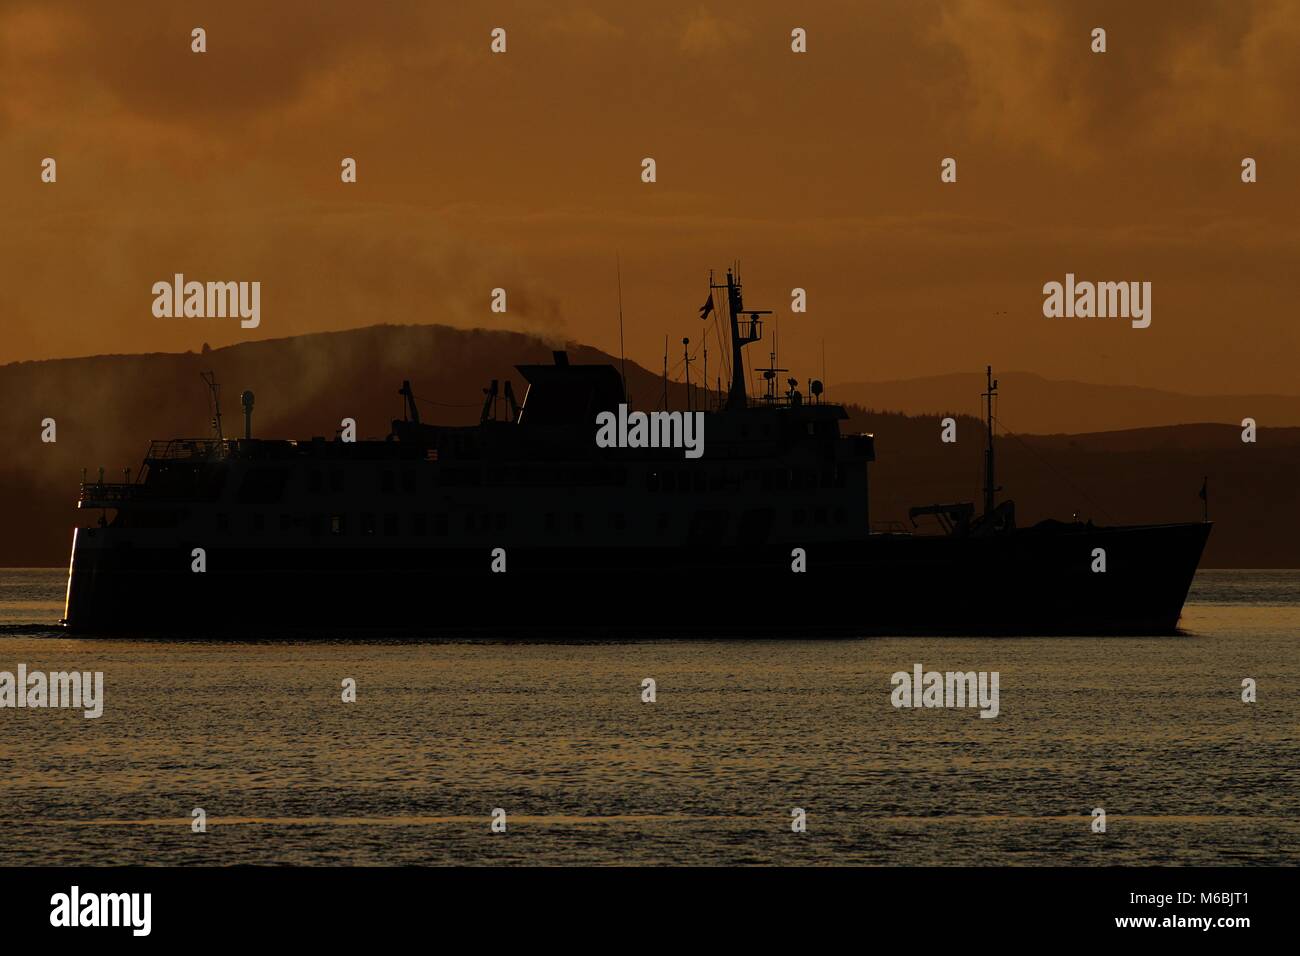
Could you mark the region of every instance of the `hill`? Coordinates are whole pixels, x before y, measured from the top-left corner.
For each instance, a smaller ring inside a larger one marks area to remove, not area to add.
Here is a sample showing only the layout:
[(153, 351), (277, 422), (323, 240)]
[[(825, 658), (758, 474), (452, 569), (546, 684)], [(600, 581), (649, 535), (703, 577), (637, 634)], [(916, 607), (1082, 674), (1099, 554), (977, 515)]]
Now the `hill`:
[[(1149, 428), (1174, 424), (1210, 422), (1236, 425), (1249, 416), (1263, 427), (1300, 427), (1300, 397), (1269, 394), (1196, 396), (1137, 386), (1092, 384), (1083, 382), (1050, 380), (1032, 373), (1011, 371), (995, 375), (1000, 382), (999, 413), (1006, 427), (1020, 433), (1077, 433)], [(872, 383), (834, 383), (830, 393), (836, 401), (899, 411), (913, 415), (959, 412), (978, 415), (986, 380), (982, 371)]]
[[(200, 353), (154, 353), (29, 362), (0, 366), (0, 449), (0, 490), (9, 507), (4, 535), (0, 535), (0, 566), (58, 566), (67, 561), (82, 469), (116, 478), (125, 467), (138, 468), (149, 439), (208, 435), (208, 396), (199, 372), (211, 369), (224, 387), (226, 432), (240, 434), (239, 392), (255, 391), (254, 435), (298, 438), (333, 435), (343, 417), (356, 418), (360, 436), (383, 437), (403, 409), (398, 387), (409, 378), (426, 419), (465, 424), (478, 420), (483, 388), (493, 377), (523, 385), (514, 364), (549, 362), (555, 343), (520, 333), (419, 326), (384, 326), (246, 343)], [(1204, 564), (1221, 567), (1300, 567), (1300, 428), (1261, 428), (1257, 444), (1242, 444), (1237, 425), (1195, 424), (1085, 433), (999, 436), (999, 481), (1016, 501), (1021, 523), (1073, 514), (1114, 523), (1198, 519), (1201, 476), (1209, 476), (1211, 514), (1217, 521)], [(981, 423), (971, 416), (959, 418), (957, 444), (941, 444), (939, 416), (868, 410), (851, 406), (846, 430), (875, 432), (879, 460), (872, 468), (871, 513), (875, 521), (903, 521), (911, 504), (979, 498), (982, 443)], [(662, 377), (629, 361), (627, 369), (634, 405), (653, 408), (663, 397)], [(567, 345), (573, 363), (617, 362), (616, 358), (584, 345)], [(42, 419), (55, 418), (58, 441), (48, 445), (39, 439)], [(684, 407), (684, 386), (674, 382), (668, 388), (671, 407)], [(852, 395), (850, 386), (838, 386), (830, 397), (843, 402)], [(1020, 385), (1007, 376), (1002, 381), (1009, 400)], [(956, 386), (982, 388), (977, 376)], [(1052, 423), (1049, 409), (1035, 412), (1044, 423)]]

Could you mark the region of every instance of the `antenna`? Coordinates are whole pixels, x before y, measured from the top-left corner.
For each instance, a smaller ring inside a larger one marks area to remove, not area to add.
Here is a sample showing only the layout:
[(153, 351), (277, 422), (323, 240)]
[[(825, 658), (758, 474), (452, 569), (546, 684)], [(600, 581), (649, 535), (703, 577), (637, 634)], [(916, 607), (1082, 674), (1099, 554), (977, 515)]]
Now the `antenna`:
[(822, 369), (821, 382), (824, 390), (826, 378), (826, 359), (825, 338), (823, 337), (821, 342), (822, 346)]
[(405, 398), (404, 414), (404, 418), (409, 421), (419, 424), (420, 420), (418, 408), (416, 404), (411, 385), (409, 380), (404, 380), (402, 388), (398, 393)]
[(691, 412), (691, 398), (689, 368), (691, 360), (689, 353), (689, 338), (685, 336), (682, 340), (684, 354), (685, 374), (685, 387), (687, 411)]
[(250, 390), (245, 390), (241, 396), (241, 404), (243, 408), (245, 417), (245, 439), (251, 439), (251, 422), (254, 403), (254, 393)]
[(994, 511), (995, 495), (996, 491), (1000, 490), (994, 483), (994, 426), (993, 403), (997, 393), (998, 383), (991, 375), (991, 366), (986, 366), (986, 377), (987, 389), (983, 396), (987, 401), (987, 446), (985, 454), (984, 515), (989, 516)]
[(665, 343), (663, 367), (663, 407), (665, 411), (668, 410), (668, 337), (665, 333)]
[(220, 403), (220, 386), (215, 380), (215, 373), (210, 370), (201, 374), (201, 378), (207, 383), (209, 390), (210, 411), (212, 412), (211, 425), (218, 441), (224, 441)]
[(703, 368), (702, 379), (704, 395), (704, 407), (707, 412), (710, 400), (708, 392), (707, 380), (708, 362), (708, 350), (707, 348), (708, 334), (706, 329), (703, 340)]
[(627, 384), (624, 339), (623, 307), (621, 285), (621, 264), (620, 257), (616, 253), (616, 267), (618, 291), (618, 307), (620, 342), (620, 355), (621, 371), (626, 402), (630, 405), (630, 390)]

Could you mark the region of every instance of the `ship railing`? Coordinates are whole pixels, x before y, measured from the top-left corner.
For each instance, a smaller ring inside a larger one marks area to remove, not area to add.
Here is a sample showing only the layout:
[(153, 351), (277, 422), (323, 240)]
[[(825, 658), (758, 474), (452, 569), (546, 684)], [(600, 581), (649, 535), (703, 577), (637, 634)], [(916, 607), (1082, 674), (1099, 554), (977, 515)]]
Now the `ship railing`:
[(871, 531), (875, 533), (886, 534), (913, 534), (914, 530), (901, 520), (893, 519), (889, 520), (882, 520), (872, 521), (870, 524)]
[(102, 503), (109, 506), (136, 497), (142, 486), (134, 483), (116, 482), (83, 482), (80, 486), (78, 501), (83, 504), (92, 503), (97, 507)]
[(94, 482), (88, 481), (81, 484), (78, 498), (79, 508), (114, 508), (126, 503), (160, 503), (193, 501), (194, 494), (183, 489), (160, 489), (145, 482)]
[(152, 441), (145, 460), (203, 460), (227, 457), (235, 444), (232, 440), (214, 439), (173, 439)]
[(795, 407), (814, 407), (825, 405), (836, 404), (825, 400), (824, 396), (810, 396), (802, 392), (797, 403), (792, 394), (782, 393), (753, 395), (747, 397), (746, 405), (750, 408)]

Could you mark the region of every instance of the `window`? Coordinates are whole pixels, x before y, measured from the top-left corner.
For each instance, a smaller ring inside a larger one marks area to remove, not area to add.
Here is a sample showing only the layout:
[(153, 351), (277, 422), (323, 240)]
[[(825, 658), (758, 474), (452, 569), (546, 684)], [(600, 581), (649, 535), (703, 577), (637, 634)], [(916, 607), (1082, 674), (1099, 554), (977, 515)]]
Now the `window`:
[(396, 536), (398, 533), (398, 515), (395, 513), (387, 513), (384, 517), (384, 536)]
[(337, 536), (345, 534), (346, 528), (345, 519), (344, 515), (330, 515), (330, 534)]
[(422, 512), (417, 512), (412, 517), (412, 530), (414, 535), (418, 537), (423, 537), (427, 535), (428, 516)]
[(361, 534), (367, 536), (373, 536), (376, 531), (376, 516), (372, 513), (363, 513), (361, 517)]
[(436, 514), (434, 517), (434, 532), (436, 536), (447, 536), (449, 529), (449, 524), (447, 515), (443, 514)]
[(283, 498), (286, 483), (289, 477), (289, 469), (285, 467), (257, 466), (248, 469), (244, 474), (236, 495), (237, 500), (242, 503), (267, 505), (280, 502)]

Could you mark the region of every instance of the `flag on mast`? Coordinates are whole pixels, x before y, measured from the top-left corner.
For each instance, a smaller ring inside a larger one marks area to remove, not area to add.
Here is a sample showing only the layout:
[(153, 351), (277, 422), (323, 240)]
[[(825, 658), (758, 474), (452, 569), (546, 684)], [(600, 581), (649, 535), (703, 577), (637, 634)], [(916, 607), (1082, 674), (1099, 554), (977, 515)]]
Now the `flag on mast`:
[(704, 305), (699, 308), (700, 314), (702, 320), (707, 319), (709, 315), (714, 309), (712, 293), (711, 291), (710, 294)]

